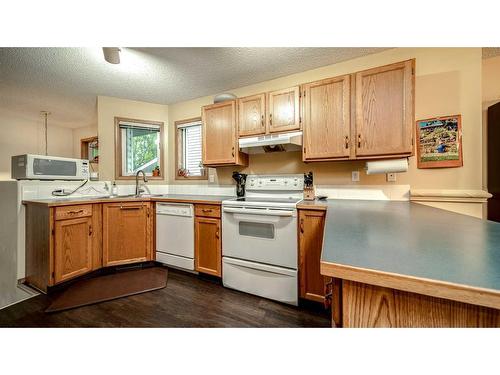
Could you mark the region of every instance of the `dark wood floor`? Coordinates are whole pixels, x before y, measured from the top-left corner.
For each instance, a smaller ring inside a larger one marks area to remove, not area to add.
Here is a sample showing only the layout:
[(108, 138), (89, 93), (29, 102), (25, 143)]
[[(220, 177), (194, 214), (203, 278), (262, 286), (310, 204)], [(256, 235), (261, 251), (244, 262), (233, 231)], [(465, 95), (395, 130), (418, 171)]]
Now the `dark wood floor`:
[(170, 269), (166, 288), (155, 291), (56, 313), (44, 313), (45, 308), (49, 305), (49, 298), (43, 294), (9, 307), (0, 311), (0, 327), (7, 327), (330, 327), (329, 314), (323, 310), (321, 306), (309, 306), (294, 307), (225, 288), (217, 281)]

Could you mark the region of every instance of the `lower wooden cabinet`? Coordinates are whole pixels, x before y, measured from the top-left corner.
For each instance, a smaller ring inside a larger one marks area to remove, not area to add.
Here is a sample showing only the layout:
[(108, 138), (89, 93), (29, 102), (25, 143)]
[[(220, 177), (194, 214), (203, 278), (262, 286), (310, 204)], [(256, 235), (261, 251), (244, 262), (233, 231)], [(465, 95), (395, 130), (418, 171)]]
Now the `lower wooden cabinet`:
[[(196, 271), (207, 274), (220, 277), (222, 276), (222, 265), (221, 242), (221, 218), (195, 216), (195, 267)], [(218, 206), (214, 206), (214, 210), (210, 211), (211, 212), (218, 210), (220, 214), (220, 209)], [(204, 211), (194, 210), (198, 213)]]
[(57, 283), (82, 275), (92, 270), (92, 246), (93, 240), (92, 235), (93, 231), (92, 220), (92, 216), (72, 219), (61, 220), (55, 221), (54, 262), (54, 282)]
[(26, 283), (42, 291), (46, 291), (50, 287), (103, 267), (136, 262), (152, 260), (152, 248), (153, 240), (151, 202), (113, 202), (109, 203), (79, 204), (53, 207), (41, 204), (31, 203), (26, 204)]
[(330, 281), (320, 274), (320, 262), (326, 211), (322, 210), (301, 210), (299, 212), (299, 297), (314, 301), (321, 302), (325, 302), (325, 284)]
[(103, 266), (111, 266), (130, 263), (152, 260), (152, 246), (153, 242), (151, 206), (150, 202), (118, 202), (116, 203), (107, 203), (103, 204)]

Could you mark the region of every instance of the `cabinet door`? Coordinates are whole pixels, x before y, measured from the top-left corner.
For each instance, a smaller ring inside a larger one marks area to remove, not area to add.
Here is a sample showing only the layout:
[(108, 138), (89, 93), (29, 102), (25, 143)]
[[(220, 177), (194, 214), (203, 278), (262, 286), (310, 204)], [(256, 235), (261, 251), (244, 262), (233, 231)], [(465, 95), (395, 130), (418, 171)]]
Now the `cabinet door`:
[(150, 203), (136, 202), (118, 203), (111, 203), (103, 204), (103, 266), (109, 266), (151, 260), (152, 239), (152, 235), (150, 215)]
[(304, 139), (303, 146), (303, 161), (349, 158), (350, 151), (350, 75), (344, 76), (322, 80), (304, 85), (304, 93), (302, 99), (304, 103), (304, 118), (303, 135)]
[(202, 116), (203, 142), (202, 146), (203, 152), (203, 165), (235, 164), (237, 152), (236, 125), (236, 101), (228, 101), (208, 106), (202, 108)]
[(300, 290), (300, 297), (319, 302), (324, 302), (325, 286), (325, 279), (320, 273), (320, 262), (322, 247), (325, 218), (325, 211), (313, 210), (299, 210), (299, 268)]
[(75, 219), (59, 220), (55, 222), (54, 270), (54, 282), (57, 283), (82, 275), (92, 270), (92, 217), (84, 217)]
[(290, 88), (276, 91), (268, 93), (269, 112), (268, 115), (268, 129), (270, 133), (296, 130), (300, 130), (299, 96), (300, 90), (298, 86)]
[(196, 217), (195, 220), (195, 269), (199, 272), (221, 277), (221, 246), (220, 219)]
[(257, 135), (266, 133), (265, 108), (265, 94), (259, 94), (238, 99), (238, 137)]
[(414, 101), (414, 60), (405, 61), (356, 73), (356, 156), (370, 156), (411, 155), (413, 151)]

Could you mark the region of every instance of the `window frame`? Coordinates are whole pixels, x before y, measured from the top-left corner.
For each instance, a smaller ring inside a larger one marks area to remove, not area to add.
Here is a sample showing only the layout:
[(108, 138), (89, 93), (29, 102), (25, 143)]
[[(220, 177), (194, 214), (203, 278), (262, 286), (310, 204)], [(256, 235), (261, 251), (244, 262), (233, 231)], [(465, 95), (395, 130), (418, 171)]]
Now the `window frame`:
[(165, 180), (165, 176), (164, 169), (165, 171), (164, 152), (164, 122), (156, 121), (135, 119), (120, 117), (115, 117), (115, 180), (135, 180), (135, 176), (122, 175), (122, 138), (120, 128), (120, 122), (129, 122), (139, 124), (159, 126), (159, 146), (160, 176), (147, 176), (148, 180)]
[[(179, 120), (174, 122), (175, 134), (175, 159), (174, 170), (175, 180), (208, 180), (208, 170), (205, 166), (203, 169), (203, 174), (200, 176), (182, 176), (178, 174), (179, 167), (179, 163), (182, 157), (181, 155), (182, 149), (181, 143), (182, 141), (180, 128), (181, 129), (183, 125), (195, 122), (200, 122), (201, 126), (203, 126), (201, 117), (197, 117), (183, 120)], [(201, 142), (203, 142), (203, 138), (202, 136)]]

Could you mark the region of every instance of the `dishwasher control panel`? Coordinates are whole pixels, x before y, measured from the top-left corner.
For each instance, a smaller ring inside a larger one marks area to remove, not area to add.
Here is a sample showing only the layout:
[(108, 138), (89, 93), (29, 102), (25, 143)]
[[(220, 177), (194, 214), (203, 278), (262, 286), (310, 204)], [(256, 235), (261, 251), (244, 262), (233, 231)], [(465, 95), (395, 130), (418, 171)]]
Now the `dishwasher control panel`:
[(193, 204), (166, 203), (162, 203), (158, 202), (156, 205), (156, 215), (161, 215), (186, 216), (189, 217), (193, 216)]

